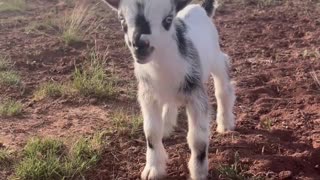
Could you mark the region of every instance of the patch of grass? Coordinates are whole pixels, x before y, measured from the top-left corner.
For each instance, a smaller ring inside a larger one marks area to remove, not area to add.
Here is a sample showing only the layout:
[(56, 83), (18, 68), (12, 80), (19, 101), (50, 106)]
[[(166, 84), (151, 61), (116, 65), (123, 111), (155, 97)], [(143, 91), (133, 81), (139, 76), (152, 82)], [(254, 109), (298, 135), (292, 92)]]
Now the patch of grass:
[(0, 71), (4, 71), (9, 69), (11, 65), (9, 61), (9, 58), (6, 56), (0, 56)]
[(25, 0), (4, 0), (0, 1), (0, 12), (15, 11), (22, 11), (26, 10), (27, 5)]
[(10, 86), (15, 85), (20, 85), (21, 81), (21, 78), (16, 72), (12, 71), (3, 71), (1, 72), (0, 73), (0, 85), (6, 85)]
[(117, 110), (112, 114), (111, 118), (112, 122), (112, 127), (110, 130), (114, 132), (118, 133), (121, 135), (128, 135), (129, 137), (133, 137), (137, 135), (141, 132), (142, 132), (143, 120), (143, 118), (139, 115), (132, 113), (131, 114), (123, 110)]
[(25, 28), (25, 32), (28, 34), (32, 32), (35, 33), (42, 33), (42, 31), (57, 31), (58, 29), (58, 28), (55, 21), (50, 17), (47, 17), (46, 19), (40, 22), (32, 22)]
[(11, 162), (12, 164), (12, 160), (11, 153), (7, 150), (9, 149), (0, 149), (0, 167), (5, 168), (9, 166), (10, 166)]
[(76, 68), (74, 73), (73, 75), (73, 79), (72, 83), (74, 88), (82, 95), (87, 96), (99, 97), (101, 98), (105, 97), (109, 97), (113, 95), (117, 92), (115, 86), (116, 82), (115, 82), (114, 78), (107, 78), (106, 74), (105, 73), (104, 64), (97, 53), (93, 52), (92, 52), (90, 56), (90, 62), (88, 65), (84, 65), (82, 68)]
[(93, 165), (97, 163), (100, 158), (101, 152), (101, 148), (99, 145), (98, 147), (94, 144), (92, 139), (90, 140), (82, 138), (80, 138), (72, 147), (69, 153), (69, 161), (65, 162), (64, 167), (65, 167), (66, 177), (70, 178), (71, 179), (78, 176), (84, 177), (84, 172), (88, 171)]
[(240, 163), (239, 164), (240, 157), (238, 152), (236, 152), (234, 156), (234, 163), (230, 165), (222, 165), (218, 168), (219, 178), (221, 178), (231, 180), (244, 180), (251, 179), (245, 175), (245, 173), (244, 169)]
[(272, 120), (270, 119), (265, 119), (261, 121), (260, 122), (260, 127), (263, 129), (267, 130), (271, 130), (272, 126)]
[(36, 100), (40, 100), (44, 99), (48, 97), (53, 98), (57, 98), (63, 96), (65, 93), (66, 95), (67, 87), (61, 84), (53, 82), (49, 82), (49, 83), (42, 84), (35, 92), (34, 95), (34, 99)]
[(0, 116), (7, 117), (17, 116), (21, 114), (22, 113), (23, 105), (19, 102), (11, 100), (2, 100), (4, 101), (0, 102)]
[(15, 173), (19, 179), (30, 179), (34, 180), (39, 179), (57, 179), (62, 178), (63, 171), (63, 167), (62, 167), (60, 162), (64, 147), (62, 142), (55, 140), (48, 139), (42, 140), (37, 138), (29, 141), (26, 145), (24, 149), (24, 156), (21, 162), (17, 165)]
[(17, 179), (30, 180), (34, 180), (47, 179), (51, 180), (70, 179), (84, 179), (85, 173), (97, 163), (100, 158), (102, 152), (103, 146), (102, 136), (96, 136), (101, 139), (93, 138), (81, 138), (73, 144), (72, 144), (70, 148), (64, 145), (62, 141), (50, 139), (43, 139), (35, 138), (29, 141), (26, 145), (23, 152), (23, 158), (21, 162), (17, 165), (15, 171), (15, 175)]
[(305, 58), (320, 58), (320, 51), (316, 49), (312, 50), (304, 50), (302, 55), (304, 59)]
[(71, 12), (72, 13), (66, 13), (64, 17), (61, 21), (60, 26), (62, 33), (62, 40), (68, 45), (78, 42), (82, 41), (86, 33), (91, 29), (93, 24), (92, 21), (90, 24), (90, 20), (92, 13), (92, 7), (89, 6), (83, 3), (77, 3)]

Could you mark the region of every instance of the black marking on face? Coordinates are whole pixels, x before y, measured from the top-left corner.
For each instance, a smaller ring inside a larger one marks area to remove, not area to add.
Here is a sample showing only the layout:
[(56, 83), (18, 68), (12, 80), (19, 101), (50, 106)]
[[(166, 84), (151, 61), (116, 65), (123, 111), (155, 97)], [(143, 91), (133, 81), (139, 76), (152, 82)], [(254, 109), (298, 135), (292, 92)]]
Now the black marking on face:
[(179, 90), (181, 92), (188, 94), (192, 93), (194, 90), (200, 87), (202, 82), (201, 79), (201, 72), (200, 74), (201, 69), (200, 64), (199, 57), (198, 53), (193, 44), (186, 36), (187, 30), (188, 30), (186, 25), (181, 19), (177, 19), (177, 21), (175, 21), (176, 35), (176, 42), (180, 53), (182, 57), (191, 62), (188, 62), (192, 65), (190, 70), (188, 74), (185, 77), (184, 81), (181, 86)]
[(137, 45), (141, 37), (141, 35), (146, 34), (151, 34), (151, 31), (150, 24), (146, 18), (144, 14), (144, 4), (140, 2), (139, 2), (136, 4), (137, 8), (137, 12), (138, 12), (135, 18), (135, 30), (133, 34), (133, 45)]
[(149, 148), (152, 149), (155, 147), (153, 145), (150, 138), (147, 138), (147, 143)]
[(198, 163), (203, 163), (206, 158), (207, 154), (207, 147), (204, 143), (203, 147), (200, 148), (198, 153), (197, 156), (197, 160), (200, 162)]

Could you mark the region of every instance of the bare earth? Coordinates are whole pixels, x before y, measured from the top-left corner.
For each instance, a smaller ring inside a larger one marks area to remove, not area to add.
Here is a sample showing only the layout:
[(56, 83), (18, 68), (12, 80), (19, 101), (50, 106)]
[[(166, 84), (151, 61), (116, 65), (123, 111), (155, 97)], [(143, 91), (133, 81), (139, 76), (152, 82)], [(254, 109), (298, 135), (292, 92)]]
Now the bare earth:
[[(320, 5), (312, 1), (292, 0), (277, 6), (259, 8), (254, 5), (242, 5), (232, 2), (226, 3), (216, 15), (214, 19), (220, 33), (222, 49), (232, 57), (231, 75), (236, 84), (237, 101), (235, 108), (237, 127), (236, 132), (220, 135), (215, 132), (215, 123), (213, 123), (209, 152), (210, 172), (210, 179), (219, 179), (218, 168), (223, 164), (234, 164), (235, 154), (239, 154), (239, 162), (250, 176), (272, 179), (320, 179), (320, 88), (312, 78), (310, 73), (314, 71), (320, 75), (320, 55), (312, 52), (320, 52)], [(54, 13), (58, 16), (70, 8), (57, 6), (57, 2), (46, 0), (29, 0), (30, 9), (25, 12), (9, 13), (0, 13), (0, 54), (9, 55), (15, 64), (14, 68), (22, 77), (25, 88), (0, 87), (0, 98), (11, 97), (20, 100), (24, 105), (23, 116), (14, 118), (0, 118), (0, 145), (18, 150), (22, 148), (26, 140), (34, 136), (71, 139), (83, 135), (88, 135), (107, 129), (110, 125), (111, 112), (118, 108), (139, 113), (139, 107), (134, 96), (136, 89), (131, 56), (125, 46), (116, 15), (108, 9), (100, 7), (96, 13), (104, 18), (99, 28), (88, 37), (85, 42), (70, 46), (66, 46), (53, 31), (27, 33), (26, 28), (31, 24), (47, 19), (48, 15)], [(113, 98), (99, 99), (75, 97), (64, 97), (36, 102), (32, 100), (33, 93), (40, 83), (52, 80), (62, 82), (70, 80), (75, 65), (83, 63), (90, 49), (95, 46), (94, 38), (101, 52), (108, 52), (106, 59), (106, 74), (115, 73), (120, 79), (121, 92)], [(87, 179), (138, 179), (145, 162), (145, 145), (142, 130), (139, 137), (129, 137), (125, 135), (111, 135), (105, 140), (109, 142), (101, 162), (88, 175)], [(170, 139), (163, 141), (169, 153), (168, 173), (170, 179), (184, 179), (188, 176), (187, 161), (190, 153), (186, 141), (186, 118), (183, 112), (179, 117), (180, 126)], [(216, 109), (213, 82), (209, 86), (212, 108)], [(8, 177), (12, 172), (0, 172), (0, 179)]]

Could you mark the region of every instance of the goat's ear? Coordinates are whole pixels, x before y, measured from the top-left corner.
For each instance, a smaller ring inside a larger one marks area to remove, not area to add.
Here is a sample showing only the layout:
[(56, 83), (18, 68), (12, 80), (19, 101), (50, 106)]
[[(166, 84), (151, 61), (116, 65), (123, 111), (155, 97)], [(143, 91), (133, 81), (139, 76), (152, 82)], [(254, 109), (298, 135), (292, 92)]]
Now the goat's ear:
[(191, 2), (191, 0), (174, 0), (174, 1), (176, 5), (176, 12), (179, 12), (181, 10)]
[(107, 3), (112, 9), (117, 10), (119, 8), (120, 2), (122, 0), (101, 0)]

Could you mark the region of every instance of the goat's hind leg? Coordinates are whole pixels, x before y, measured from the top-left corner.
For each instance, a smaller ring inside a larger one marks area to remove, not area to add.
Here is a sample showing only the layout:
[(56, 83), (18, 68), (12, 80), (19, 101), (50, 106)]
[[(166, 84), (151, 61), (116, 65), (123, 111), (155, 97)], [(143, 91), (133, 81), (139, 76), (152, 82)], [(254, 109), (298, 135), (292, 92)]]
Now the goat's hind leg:
[(213, 70), (212, 75), (214, 79), (215, 90), (215, 94), (217, 102), (217, 132), (221, 133), (235, 129), (235, 122), (234, 118), (233, 109), (235, 99), (235, 95), (234, 88), (230, 81), (229, 72), (228, 57), (225, 53), (221, 53), (216, 62), (216, 65)]
[(164, 125), (164, 127), (163, 134), (164, 138), (168, 138), (174, 129), (176, 125), (177, 121), (177, 119), (178, 109), (176, 105), (172, 104), (166, 104), (163, 106), (162, 117)]
[(158, 102), (151, 97), (148, 93), (143, 91), (143, 88), (139, 88), (139, 101), (141, 108), (143, 116), (144, 122), (144, 131), (146, 138), (147, 142), (146, 165), (140, 177), (144, 180), (150, 180), (162, 178), (166, 175), (166, 167), (167, 155), (162, 142), (163, 132), (163, 124), (161, 115), (162, 109)]

